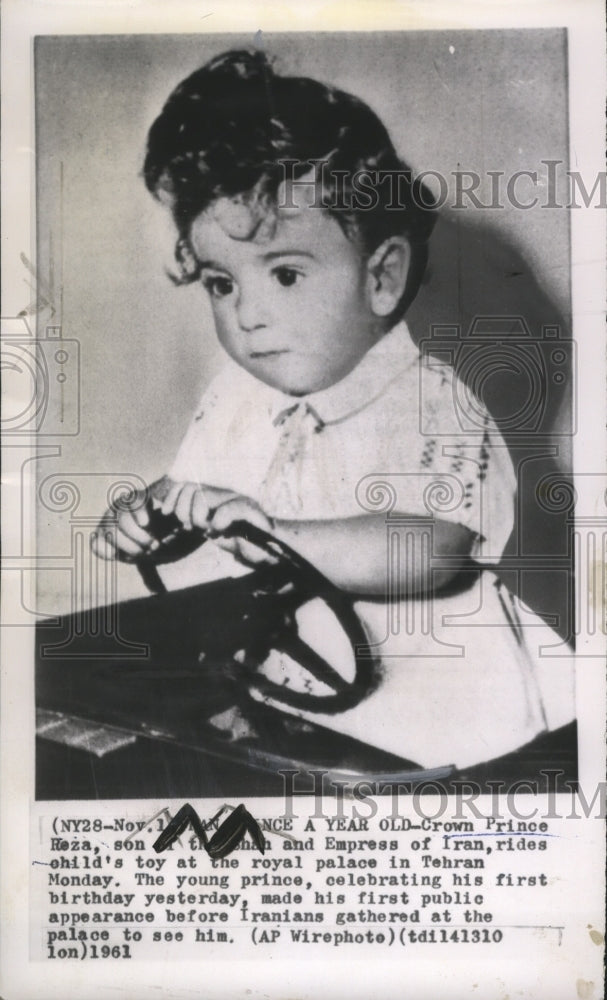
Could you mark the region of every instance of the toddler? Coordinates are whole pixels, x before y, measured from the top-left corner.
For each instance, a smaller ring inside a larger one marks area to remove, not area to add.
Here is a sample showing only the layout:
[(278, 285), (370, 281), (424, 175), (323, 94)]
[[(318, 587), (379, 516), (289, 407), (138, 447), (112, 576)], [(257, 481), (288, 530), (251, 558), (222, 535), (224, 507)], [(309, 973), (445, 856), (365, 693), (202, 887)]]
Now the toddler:
[[(381, 663), (379, 684), (358, 706), (333, 715), (299, 711), (302, 715), (426, 767), (448, 764), (466, 767), (504, 754), (573, 719), (573, 679), (571, 658), (541, 659), (538, 647), (558, 644), (558, 638), (514, 599), (491, 571), (478, 568), (498, 561), (513, 527), (515, 477), (505, 444), (487, 411), (475, 399), (472, 431), (463, 433), (454, 406), (463, 389), (450, 369), (435, 363), (423, 365), (403, 318), (422, 281), (434, 218), (431, 195), (398, 156), (382, 121), (361, 100), (311, 79), (276, 75), (265, 54), (233, 50), (214, 59), (177, 86), (150, 131), (143, 176), (150, 191), (170, 208), (177, 230), (175, 281), (201, 283), (210, 298), (217, 336), (227, 356), (225, 367), (207, 389), (167, 477), (157, 489), (165, 513), (175, 513), (186, 530), (204, 527), (215, 544), (202, 547), (218, 576), (233, 574), (235, 565), (248, 569), (272, 557), (243, 538), (224, 536), (231, 523), (245, 520), (269, 532), (305, 557), (336, 585), (357, 597), (355, 607)], [(143, 508), (106, 512), (94, 545), (99, 556), (137, 559), (155, 546)], [(262, 668), (269, 677), (294, 688), (301, 684), (296, 664), (276, 655)]]

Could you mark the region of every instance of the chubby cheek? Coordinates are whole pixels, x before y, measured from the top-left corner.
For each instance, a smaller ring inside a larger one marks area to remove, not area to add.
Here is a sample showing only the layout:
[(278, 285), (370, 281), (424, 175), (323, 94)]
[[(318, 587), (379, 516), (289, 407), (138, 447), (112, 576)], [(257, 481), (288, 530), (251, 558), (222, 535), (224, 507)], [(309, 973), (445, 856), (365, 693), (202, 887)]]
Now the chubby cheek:
[(317, 297), (314, 305), (318, 314), (324, 318), (327, 325), (333, 325), (334, 329), (344, 333), (349, 330), (352, 324), (359, 325), (364, 322), (369, 308), (364, 294), (358, 283), (353, 281), (343, 282), (336, 280), (322, 291)]
[(220, 305), (213, 307), (213, 315), (216, 335), (220, 343), (230, 354), (237, 349), (238, 342), (237, 329), (237, 325), (234, 317), (225, 306)]

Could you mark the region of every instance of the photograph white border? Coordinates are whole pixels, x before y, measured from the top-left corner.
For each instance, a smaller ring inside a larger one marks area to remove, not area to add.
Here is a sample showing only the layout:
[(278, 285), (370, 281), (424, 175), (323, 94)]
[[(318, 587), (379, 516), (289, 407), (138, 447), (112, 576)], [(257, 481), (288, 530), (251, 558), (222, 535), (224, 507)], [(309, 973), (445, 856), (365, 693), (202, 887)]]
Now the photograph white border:
[[(35, 261), (33, 75), (33, 39), (34, 35), (196, 32), (255, 31), (403, 30), (511, 27), (567, 27), (569, 40), (570, 162), (590, 182), (603, 170), (604, 20), (602, 5), (591, 0), (514, 4), (483, 2), (454, 4), (433, 2), (377, 3), (224, 4), (207, 12), (194, 2), (167, 5), (151, 0), (137, 4), (6, 0), (2, 10), (3, 155), (2, 178), (3, 260), (2, 315), (15, 316), (23, 307), (26, 290), (20, 254)], [(0, 978), (4, 1000), (109, 997), (120, 987), (129, 998), (205, 996), (339, 996), (356, 983), (367, 984), (366, 996), (453, 998), (456, 983), (484, 998), (516, 995), (517, 988), (534, 998), (557, 997), (548, 990), (549, 969), (540, 981), (547, 952), (526, 955), (522, 969), (500, 961), (499, 952), (480, 956), (473, 967), (456, 956), (447, 968), (434, 968), (432, 958), (412, 961), (410, 954), (382, 969), (369, 955), (353, 961), (350, 953), (337, 953), (329, 966), (302, 953), (302, 963), (229, 961), (212, 972), (191, 962), (168, 968), (156, 963), (95, 965), (93, 980), (88, 962), (59, 967), (29, 961), (29, 835), (34, 781), (34, 706), (32, 634), (27, 626), (5, 628), (2, 637), (1, 883), (2, 895)], [(603, 495), (596, 482), (604, 473), (605, 439), (605, 265), (605, 213), (591, 208), (571, 213), (573, 327), (582, 382), (580, 431), (573, 442), (578, 508), (601, 523)], [(588, 797), (604, 780), (604, 633), (579, 636), (579, 775)], [(7, 566), (3, 589), (3, 614), (10, 623), (18, 621), (19, 594), (14, 594), (10, 568), (11, 542), (20, 528), (22, 505), (32, 532), (25, 549), (33, 553), (33, 486), (24, 496), (19, 475), (23, 458), (7, 447), (3, 456), (3, 551)], [(579, 867), (579, 881), (571, 898), (571, 921), (600, 926), (604, 889), (602, 822), (584, 821), (585, 863), (572, 845), (572, 862)], [(600, 948), (586, 944), (580, 930), (570, 957), (573, 979), (600, 987)], [(604, 622), (604, 567), (599, 558), (595, 576), (581, 600), (593, 599)], [(600, 995), (577, 989), (582, 1000)], [(115, 813), (126, 804), (113, 803)]]

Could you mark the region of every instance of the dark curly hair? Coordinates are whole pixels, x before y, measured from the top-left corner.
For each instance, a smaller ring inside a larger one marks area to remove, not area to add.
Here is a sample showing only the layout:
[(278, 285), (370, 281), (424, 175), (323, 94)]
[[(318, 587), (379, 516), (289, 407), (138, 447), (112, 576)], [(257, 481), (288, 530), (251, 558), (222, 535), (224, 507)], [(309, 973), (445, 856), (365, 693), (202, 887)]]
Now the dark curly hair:
[[(314, 162), (319, 190), (316, 201), (336, 219), (348, 238), (359, 240), (364, 253), (370, 255), (384, 240), (397, 234), (406, 237), (413, 253), (406, 287), (394, 318), (403, 314), (417, 292), (427, 263), (427, 243), (435, 220), (434, 203), (428, 188), (412, 178), (411, 169), (399, 158), (384, 126), (374, 112), (358, 98), (309, 78), (276, 75), (264, 52), (242, 50), (220, 54), (176, 86), (149, 132), (144, 168), (145, 185), (160, 200), (169, 203), (179, 235), (175, 252), (181, 283), (197, 280), (200, 270), (189, 242), (192, 221), (219, 197), (253, 197), (274, 208), (279, 186), (286, 176), (296, 179), (309, 175)], [(398, 179), (398, 199), (394, 200), (394, 178)]]

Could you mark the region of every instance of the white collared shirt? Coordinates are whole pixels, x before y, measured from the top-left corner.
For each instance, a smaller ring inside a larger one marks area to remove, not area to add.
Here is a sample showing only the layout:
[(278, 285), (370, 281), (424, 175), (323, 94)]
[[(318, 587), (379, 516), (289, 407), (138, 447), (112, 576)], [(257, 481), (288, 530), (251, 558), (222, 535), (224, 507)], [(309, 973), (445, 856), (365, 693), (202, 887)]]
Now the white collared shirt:
[(171, 478), (227, 488), (254, 499), (271, 517), (287, 519), (321, 519), (349, 517), (384, 509), (378, 505), (375, 482), (387, 483), (392, 510), (416, 516), (441, 518), (468, 526), (476, 535), (474, 557), (486, 562), (498, 561), (513, 527), (515, 479), (507, 448), (486, 409), (475, 399), (474, 420), (461, 404), (470, 397), (451, 369), (437, 363), (424, 364), (403, 321), (374, 346), (345, 378), (327, 389), (302, 397), (291, 397), (258, 381), (231, 360), (205, 393), (170, 471)]
[[(402, 321), (369, 351), (354, 370), (333, 387), (304, 397), (290, 397), (258, 381), (231, 360), (210, 385), (188, 430), (170, 472), (171, 478), (231, 489), (258, 502), (268, 515), (286, 520), (343, 518), (369, 513), (443, 519), (467, 526), (476, 536), (472, 554), (479, 563), (497, 563), (513, 528), (515, 477), (508, 451), (490, 415), (448, 367), (421, 357)], [(379, 658), (382, 681), (372, 694), (353, 708), (330, 716), (301, 710), (295, 713), (427, 767), (455, 764), (461, 768), (508, 753), (533, 739), (540, 732), (563, 725), (574, 717), (572, 658), (564, 655), (557, 636), (507, 592), (492, 573), (482, 573), (476, 585), (460, 595), (427, 597), (404, 601), (357, 601), (355, 607)], [(171, 588), (249, 571), (221, 549), (207, 544), (186, 560), (162, 570)], [(261, 670), (274, 682), (300, 688), (304, 683), (297, 663), (273, 654)], [(306, 642), (326, 644), (325, 654), (333, 654), (339, 643), (313, 614), (308, 615)], [(541, 653), (556, 648), (554, 660)], [(352, 667), (344, 662), (343, 675)]]

